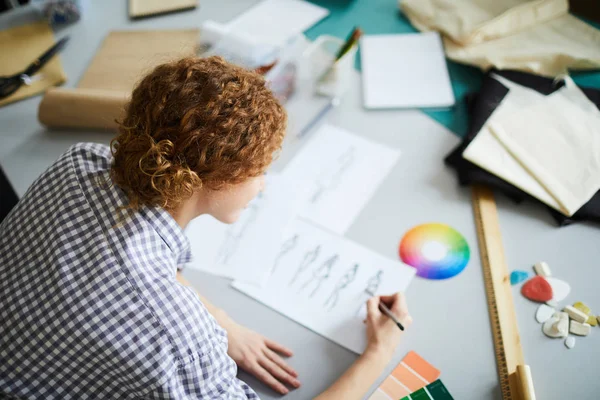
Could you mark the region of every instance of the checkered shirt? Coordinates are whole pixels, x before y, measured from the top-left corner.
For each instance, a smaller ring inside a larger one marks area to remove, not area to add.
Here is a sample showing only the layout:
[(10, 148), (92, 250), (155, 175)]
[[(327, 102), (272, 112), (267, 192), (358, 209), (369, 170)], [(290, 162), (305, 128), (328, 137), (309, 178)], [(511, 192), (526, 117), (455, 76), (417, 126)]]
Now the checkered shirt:
[(176, 282), (177, 267), (190, 259), (191, 252), (186, 236), (168, 212), (159, 208), (144, 208), (129, 216), (119, 207), (128, 204), (124, 192), (111, 183), (109, 172), (112, 157), (107, 146), (95, 144), (78, 144), (72, 147), (37, 180), (0, 226), (0, 398), (53, 399), (257, 399), (256, 393), (236, 377), (237, 367), (227, 353), (227, 335), (208, 312), (192, 289)]

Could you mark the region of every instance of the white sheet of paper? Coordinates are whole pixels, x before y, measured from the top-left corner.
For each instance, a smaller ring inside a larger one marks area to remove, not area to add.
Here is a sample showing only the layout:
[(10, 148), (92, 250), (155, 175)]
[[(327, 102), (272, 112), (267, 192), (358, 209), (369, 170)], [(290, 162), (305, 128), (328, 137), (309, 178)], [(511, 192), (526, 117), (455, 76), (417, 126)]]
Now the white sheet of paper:
[(281, 174), (287, 182), (307, 181), (309, 185), (309, 200), (299, 215), (340, 235), (345, 232), (396, 163), (400, 155), (399, 151), (348, 132), (340, 128), (326, 124), (319, 128), (310, 140), (289, 163)]
[(567, 76), (567, 85), (545, 97), (543, 101), (536, 102), (504, 119), (495, 121), (490, 124), (490, 129), (496, 137), (531, 175), (554, 197), (568, 216), (572, 215), (586, 203), (600, 188), (600, 111)]
[(538, 101), (543, 101), (545, 96), (532, 89), (527, 88), (499, 76), (494, 78), (509, 89), (509, 93), (505, 96), (475, 138), (463, 152), (463, 158), (508, 182), (553, 208), (562, 212), (562, 207), (542, 185), (532, 176), (523, 167), (498, 140), (490, 130), (490, 124), (496, 121), (510, 119), (511, 115), (523, 108)]
[(186, 267), (204, 271), (217, 275), (227, 277), (262, 286), (267, 280), (278, 249), (277, 245), (280, 241), (287, 226), (297, 214), (302, 200), (291, 186), (282, 180), (280, 176), (274, 176), (270, 174), (267, 178), (266, 188), (258, 197), (251, 202), (238, 221), (231, 225), (224, 224), (207, 215), (200, 216), (192, 221), (186, 229), (186, 234), (190, 240), (193, 259)]
[(360, 39), (364, 107), (369, 108), (404, 108), (427, 107), (448, 107), (454, 104), (455, 100), (445, 59), (443, 46), (440, 36), (437, 32), (384, 35), (366, 35)]
[(325, 8), (312, 4), (302, 0), (264, 0), (231, 21), (227, 25), (231, 31), (248, 34), (262, 43), (277, 46), (282, 46), (291, 38), (301, 33), (328, 15), (329, 11)]
[(265, 287), (261, 288), (235, 281), (233, 287), (319, 334), (357, 353), (362, 353), (366, 344), (366, 335), (363, 321), (366, 314), (365, 302), (371, 297), (366, 291), (377, 294), (388, 294), (406, 290), (414, 275), (416, 270), (397, 261), (390, 260), (344, 238), (334, 235), (307, 222), (298, 219), (291, 225), (279, 251), (272, 274)]

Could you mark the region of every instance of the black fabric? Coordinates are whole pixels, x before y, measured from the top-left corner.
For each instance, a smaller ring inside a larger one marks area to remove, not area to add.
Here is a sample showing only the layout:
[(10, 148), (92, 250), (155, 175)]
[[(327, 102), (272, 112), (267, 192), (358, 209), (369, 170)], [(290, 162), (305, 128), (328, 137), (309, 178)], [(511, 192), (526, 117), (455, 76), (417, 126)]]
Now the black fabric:
[[(463, 185), (478, 184), (484, 184), (501, 192), (516, 202), (520, 202), (527, 199), (543, 204), (535, 198), (500, 178), (486, 171), (462, 157), (462, 153), (475, 137), (508, 92), (507, 88), (490, 76), (491, 73), (495, 73), (521, 85), (531, 88), (545, 95), (551, 94), (565, 84), (561, 82), (555, 82), (550, 79), (522, 72), (512, 71), (502, 71), (492, 70), (484, 76), (481, 89), (477, 94), (470, 95), (467, 99), (468, 103), (470, 118), (469, 130), (463, 141), (446, 157), (445, 162), (458, 172), (459, 183)], [(576, 221), (590, 221), (600, 223), (600, 191), (571, 217), (567, 217), (555, 210), (546, 206), (559, 225), (566, 225)], [(587, 97), (600, 109), (600, 90), (585, 88), (581, 88)]]
[(18, 197), (8, 180), (0, 166), (0, 224), (8, 214), (17, 203), (18, 201)]

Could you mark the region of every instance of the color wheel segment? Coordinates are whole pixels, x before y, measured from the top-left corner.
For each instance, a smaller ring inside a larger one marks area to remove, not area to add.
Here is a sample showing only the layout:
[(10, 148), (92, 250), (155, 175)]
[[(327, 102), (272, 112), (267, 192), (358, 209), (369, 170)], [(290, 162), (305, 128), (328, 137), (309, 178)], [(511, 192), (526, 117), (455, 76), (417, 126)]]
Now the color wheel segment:
[(429, 223), (414, 227), (405, 234), (400, 243), (399, 250), (400, 258), (404, 263), (413, 267), (417, 270), (417, 276), (429, 279), (447, 279), (460, 273), (466, 266), (470, 258), (470, 249), (464, 237), (454, 229), (447, 225), (438, 223)]

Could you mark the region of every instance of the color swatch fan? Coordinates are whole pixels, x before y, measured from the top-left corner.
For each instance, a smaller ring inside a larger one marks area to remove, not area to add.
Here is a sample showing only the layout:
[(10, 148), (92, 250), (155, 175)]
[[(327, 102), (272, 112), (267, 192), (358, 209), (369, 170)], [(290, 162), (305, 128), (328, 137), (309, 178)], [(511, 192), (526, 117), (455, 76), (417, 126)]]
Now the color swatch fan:
[(399, 252), (400, 257), (403, 262), (417, 269), (417, 276), (429, 279), (447, 279), (460, 273), (466, 266), (470, 258), (470, 249), (464, 237), (448, 225), (436, 223), (430, 223), (417, 226), (407, 232), (400, 243)]

